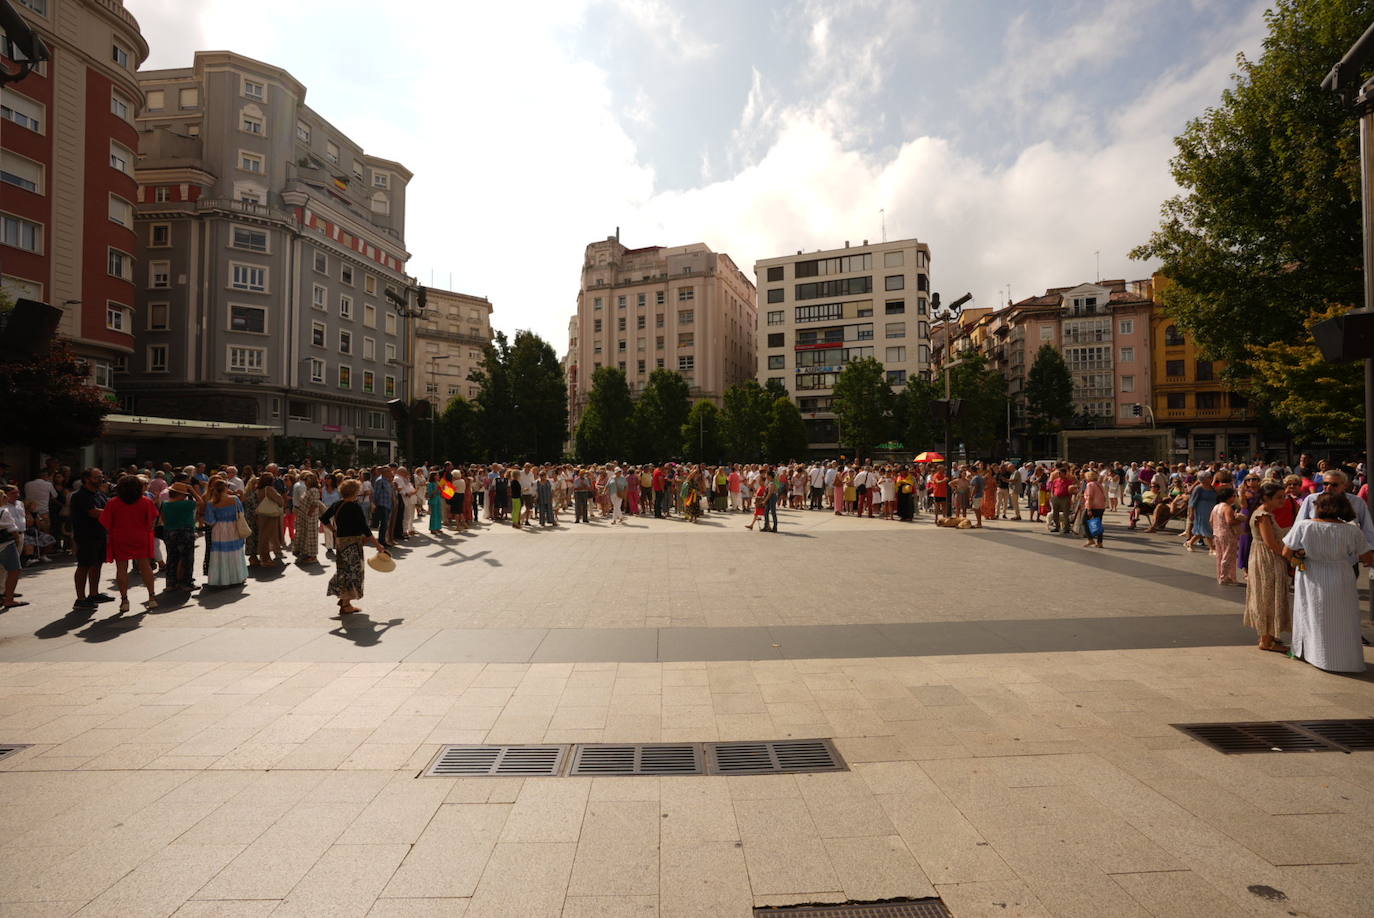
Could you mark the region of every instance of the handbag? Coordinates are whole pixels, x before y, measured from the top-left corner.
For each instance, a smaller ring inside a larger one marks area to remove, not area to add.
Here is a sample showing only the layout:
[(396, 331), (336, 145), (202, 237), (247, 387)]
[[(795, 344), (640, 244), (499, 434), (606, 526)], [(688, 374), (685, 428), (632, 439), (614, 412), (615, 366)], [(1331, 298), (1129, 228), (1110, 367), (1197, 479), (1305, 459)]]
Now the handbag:
[(1094, 515), (1087, 520), (1086, 525), (1087, 535), (1094, 539), (1100, 539), (1103, 534), (1103, 521), (1101, 517)]
[(240, 538), (248, 538), (252, 533), (252, 529), (244, 514), (240, 509), (236, 516), (236, 526), (237, 532)]

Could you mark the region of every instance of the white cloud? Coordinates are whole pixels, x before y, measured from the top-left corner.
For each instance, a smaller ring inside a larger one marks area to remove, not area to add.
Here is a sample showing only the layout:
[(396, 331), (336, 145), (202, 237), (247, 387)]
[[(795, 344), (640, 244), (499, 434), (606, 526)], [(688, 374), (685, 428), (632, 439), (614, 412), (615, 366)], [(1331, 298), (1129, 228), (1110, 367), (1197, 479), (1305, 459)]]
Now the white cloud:
[(716, 51), (715, 45), (701, 37), (697, 30), (687, 23), (684, 17), (662, 0), (605, 0), (616, 12), (627, 18), (641, 33), (661, 51), (689, 61), (708, 57)]

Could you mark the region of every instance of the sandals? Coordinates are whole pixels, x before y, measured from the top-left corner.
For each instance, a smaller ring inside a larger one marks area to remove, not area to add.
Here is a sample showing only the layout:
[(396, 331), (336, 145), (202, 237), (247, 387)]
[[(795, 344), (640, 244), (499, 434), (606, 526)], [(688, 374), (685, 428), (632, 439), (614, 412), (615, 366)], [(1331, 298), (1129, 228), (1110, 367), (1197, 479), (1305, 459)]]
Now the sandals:
[(120, 603), (118, 610), (121, 613), (126, 612), (130, 610), (130, 604), (126, 597)]
[(1288, 654), (1291, 648), (1277, 640), (1268, 646), (1261, 645), (1257, 645), (1259, 650), (1284, 654)]

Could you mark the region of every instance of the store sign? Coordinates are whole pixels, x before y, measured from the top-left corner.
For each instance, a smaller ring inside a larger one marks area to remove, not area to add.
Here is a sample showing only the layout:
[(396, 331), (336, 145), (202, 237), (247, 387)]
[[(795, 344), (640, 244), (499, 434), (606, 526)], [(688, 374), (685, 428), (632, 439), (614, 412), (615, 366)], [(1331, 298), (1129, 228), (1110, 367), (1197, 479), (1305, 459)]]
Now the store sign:
[(341, 425), (322, 425), (322, 430), (326, 432), (339, 432), (343, 429)]

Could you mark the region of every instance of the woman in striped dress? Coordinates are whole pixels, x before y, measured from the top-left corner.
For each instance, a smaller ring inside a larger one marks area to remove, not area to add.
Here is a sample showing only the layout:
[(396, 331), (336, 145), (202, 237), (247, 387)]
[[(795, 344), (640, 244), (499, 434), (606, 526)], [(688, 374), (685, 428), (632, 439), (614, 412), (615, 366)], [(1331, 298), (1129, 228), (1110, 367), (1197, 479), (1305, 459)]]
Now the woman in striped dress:
[(307, 471), (300, 477), (305, 486), (300, 496), (295, 502), (296, 528), (292, 549), (298, 563), (311, 564), (317, 563), (319, 540), (319, 518), (324, 509), (318, 485), (318, 480), (314, 472)]
[(1291, 646), (1292, 655), (1326, 671), (1339, 672), (1360, 672), (1365, 671), (1356, 575), (1352, 568), (1357, 560), (1365, 564), (1374, 564), (1374, 553), (1358, 526), (1342, 521), (1340, 517), (1348, 508), (1345, 495), (1325, 492), (1316, 499), (1313, 519), (1298, 521), (1284, 539), (1284, 557), (1297, 562)]
[(208, 499), (204, 508), (204, 519), (210, 527), (210, 544), (208, 554), (208, 586), (226, 586), (241, 585), (246, 581), (247, 573), (244, 538), (239, 535), (237, 520), (244, 507), (228, 490), (227, 483), (218, 477), (210, 485)]

